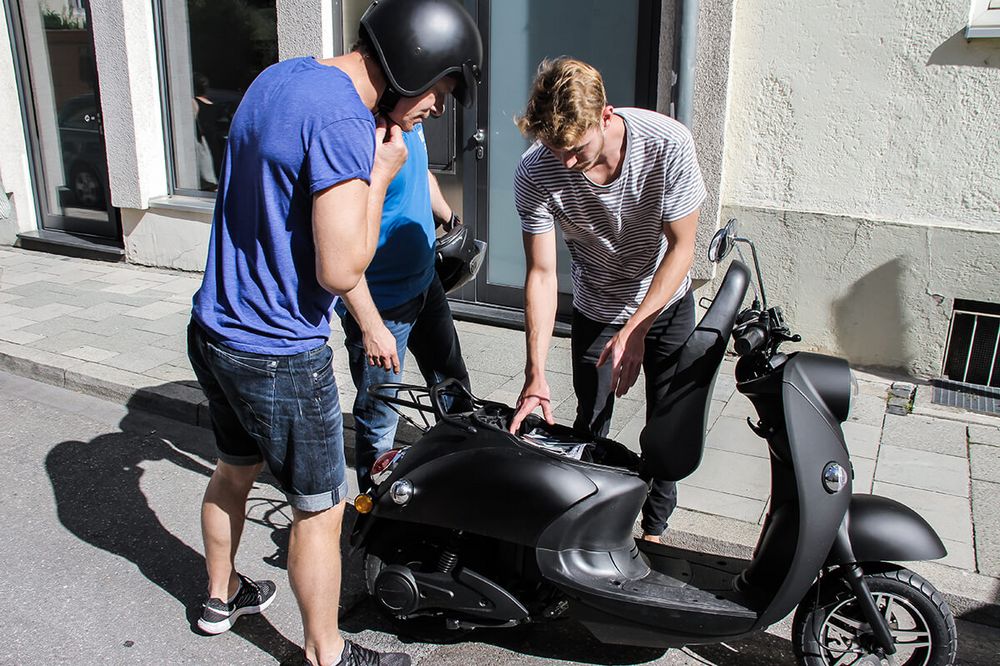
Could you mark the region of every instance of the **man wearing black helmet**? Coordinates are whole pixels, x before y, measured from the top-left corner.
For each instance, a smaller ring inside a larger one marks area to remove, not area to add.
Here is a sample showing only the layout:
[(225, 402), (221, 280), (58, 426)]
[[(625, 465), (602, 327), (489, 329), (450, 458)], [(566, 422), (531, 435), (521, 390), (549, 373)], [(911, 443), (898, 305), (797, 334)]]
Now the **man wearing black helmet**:
[(194, 298), (188, 343), (189, 357), (207, 397), (220, 458), (201, 504), (209, 596), (197, 625), (212, 635), (228, 630), (240, 615), (263, 611), (274, 599), (276, 586), (269, 581), (254, 581), (236, 572), (235, 555), (242, 531), (247, 496), (265, 461), (285, 493), (293, 513), (287, 571), (303, 620), (305, 659), (312, 664), (407, 666), (410, 658), (400, 653), (380, 655), (341, 638), (337, 621), (340, 586), (340, 534), (347, 488), (341, 414), (328, 339), (333, 298), (355, 289), (371, 259), (378, 240), (382, 205), (386, 190), (407, 157), (402, 133), (429, 115), (449, 92), (465, 103), (474, 92), (478, 61), (458, 47), (481, 42), (472, 18), (452, 0), (380, 0), (364, 16), (372, 44), (393, 44), (369, 57), (358, 51), (330, 59), (297, 58), (280, 62), (264, 71), (250, 86), (233, 119), (220, 177), (204, 283)]
[[(407, 161), (390, 185), (385, 198), (378, 248), (370, 265), (356, 288), (345, 294), (335, 307), (342, 320), (352, 376), (357, 391), (352, 411), (355, 424), (355, 464), (360, 492), (367, 492), (371, 487), (371, 468), (379, 455), (392, 448), (399, 414), (387, 404), (370, 396), (367, 389), (378, 384), (400, 382), (407, 348), (411, 352), (429, 386), (449, 377), (457, 379), (469, 389), (469, 379), (444, 287), (435, 269), (435, 219), (448, 231), (461, 224), (442, 194), (435, 178), (428, 170), (427, 152), (422, 128), (419, 124), (403, 135), (408, 151)], [(436, 107), (432, 115), (439, 115), (442, 109)]]

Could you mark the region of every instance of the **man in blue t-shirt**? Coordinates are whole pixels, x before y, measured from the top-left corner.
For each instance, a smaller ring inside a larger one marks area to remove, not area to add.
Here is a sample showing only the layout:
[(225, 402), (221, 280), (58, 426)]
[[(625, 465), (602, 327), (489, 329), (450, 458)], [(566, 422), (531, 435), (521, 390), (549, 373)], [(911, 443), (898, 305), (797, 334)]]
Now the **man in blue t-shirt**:
[(453, 0), (379, 0), (361, 17), (362, 44), (346, 55), (328, 59), (294, 58), (270, 66), (250, 85), (233, 119), (220, 175), (205, 277), (194, 299), (188, 335), (189, 358), (206, 396), (220, 459), (204, 496), (201, 515), (209, 590), (197, 626), (208, 634), (226, 632), (241, 615), (260, 612), (272, 602), (277, 588), (271, 581), (254, 581), (236, 572), (235, 556), (243, 528), (247, 496), (265, 461), (285, 494), (293, 513), (288, 558), (288, 575), (303, 621), (305, 662), (319, 666), (409, 666), (405, 653), (379, 654), (343, 639), (339, 633), (340, 535), (347, 487), (341, 412), (328, 341), (333, 299), (356, 288), (375, 251), (387, 188), (407, 159), (404, 135), (432, 113), (439, 112), (450, 93), (466, 106), (472, 102), (482, 56), (481, 41), (473, 19)]
[(378, 456), (392, 448), (399, 415), (391, 406), (368, 395), (368, 388), (377, 384), (400, 382), (407, 348), (413, 353), (422, 374), (429, 385), (447, 378), (456, 378), (469, 388), (469, 379), (445, 292), (435, 270), (435, 218), (448, 225), (454, 224), (457, 219), (441, 192), (435, 177), (428, 170), (428, 159), (422, 125), (403, 135), (408, 154), (406, 163), (389, 186), (383, 208), (379, 242), (373, 260), (356, 288), (345, 294), (336, 307), (342, 319), (352, 376), (357, 392), (354, 404), (356, 468), (360, 491), (367, 492), (371, 487), (370, 470)]

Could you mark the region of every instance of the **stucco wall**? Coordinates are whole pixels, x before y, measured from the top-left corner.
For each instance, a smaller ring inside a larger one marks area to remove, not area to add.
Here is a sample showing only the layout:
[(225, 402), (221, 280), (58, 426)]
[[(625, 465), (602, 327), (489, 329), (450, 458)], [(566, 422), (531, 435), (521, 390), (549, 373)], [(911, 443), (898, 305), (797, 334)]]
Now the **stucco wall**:
[(945, 0), (903, 0), (891, 4), (829, 0), (804, 4), (798, 0), (737, 1), (733, 25), (731, 82), (722, 189), (723, 217), (732, 214), (744, 219), (746, 232), (761, 243), (773, 301), (787, 304), (794, 323), (812, 348), (846, 355), (855, 363), (897, 368), (916, 375), (938, 375), (954, 298), (1000, 302), (1000, 86), (1000, 40), (967, 41), (962, 36), (969, 6)]
[(5, 220), (0, 219), (0, 244), (9, 245), (14, 243), (18, 232), (34, 229), (36, 225), (36, 208), (31, 186), (27, 149), (25, 142), (24, 125), (15, 74), (15, 66), (6, 12), (0, 7), (0, 180), (6, 193), (10, 193), (11, 217)]
[(963, 36), (969, 3), (949, 0), (903, 0), (891, 3), (868, 3), (846, 0), (827, 0), (805, 3), (795, 0), (760, 0), (737, 3), (733, 43), (731, 105), (724, 193), (726, 203), (838, 213), (870, 219), (1000, 230), (1000, 40), (978, 40), (968, 44)]

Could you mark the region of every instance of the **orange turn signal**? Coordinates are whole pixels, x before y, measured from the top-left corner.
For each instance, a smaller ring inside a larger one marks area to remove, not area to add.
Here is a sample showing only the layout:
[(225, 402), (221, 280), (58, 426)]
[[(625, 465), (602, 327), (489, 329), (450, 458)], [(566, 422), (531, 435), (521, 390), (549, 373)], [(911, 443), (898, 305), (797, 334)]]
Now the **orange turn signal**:
[(358, 494), (354, 501), (354, 508), (361, 514), (366, 514), (371, 512), (373, 508), (373, 500), (368, 494)]

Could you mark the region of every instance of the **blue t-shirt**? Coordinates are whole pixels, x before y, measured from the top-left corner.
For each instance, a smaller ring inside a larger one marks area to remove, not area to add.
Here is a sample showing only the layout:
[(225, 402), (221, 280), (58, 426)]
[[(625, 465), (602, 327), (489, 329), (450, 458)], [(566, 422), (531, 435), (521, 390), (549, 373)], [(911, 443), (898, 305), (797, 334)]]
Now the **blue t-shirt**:
[[(430, 201), (428, 178), (428, 158), (422, 125), (417, 124), (413, 130), (402, 134), (408, 150), (407, 160), (388, 187), (384, 203), (377, 250), (365, 274), (372, 300), (381, 312), (413, 299), (426, 290), (434, 276), (435, 228)], [(346, 307), (338, 301), (337, 311), (342, 317), (346, 312)]]
[(317, 280), (312, 224), (313, 194), (350, 179), (369, 180), (374, 161), (374, 117), (361, 100), (350, 78), (338, 68), (322, 65), (312, 58), (297, 58), (280, 62), (263, 71), (248, 89), (233, 118), (220, 176), (205, 276), (193, 302), (193, 317), (217, 340), (239, 351), (287, 356), (325, 344), (330, 335), (329, 322), (334, 297)]

